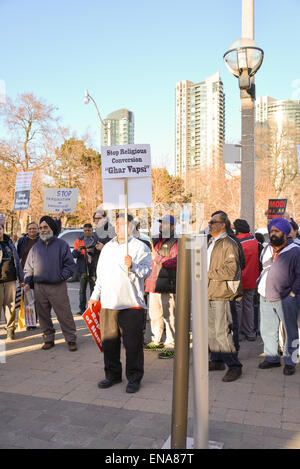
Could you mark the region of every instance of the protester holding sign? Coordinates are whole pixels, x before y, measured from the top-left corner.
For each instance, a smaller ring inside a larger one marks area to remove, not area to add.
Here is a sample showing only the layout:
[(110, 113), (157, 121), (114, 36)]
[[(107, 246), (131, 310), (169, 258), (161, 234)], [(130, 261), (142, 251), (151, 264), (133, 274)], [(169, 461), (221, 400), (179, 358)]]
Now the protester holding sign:
[(23, 285), (24, 277), (18, 254), (13, 243), (8, 235), (4, 234), (4, 226), (0, 221), (0, 313), (3, 307), (6, 321), (7, 339), (14, 340), (15, 322), (15, 317), (16, 313), (15, 309), (16, 289), (16, 280), (18, 279), (21, 285)]
[(54, 346), (54, 342), (55, 330), (51, 318), (51, 308), (53, 307), (70, 351), (76, 351), (76, 327), (70, 306), (66, 283), (66, 280), (71, 277), (75, 269), (75, 264), (69, 246), (64, 240), (57, 238), (58, 230), (59, 229), (54, 219), (48, 216), (41, 217), (39, 227), (40, 235), (39, 239), (29, 252), (24, 270), (25, 276), (25, 284), (24, 291), (28, 291), (33, 283), (37, 310), (44, 341), (43, 350), (48, 350)]
[(143, 339), (144, 311), (146, 307), (144, 299), (144, 279), (151, 273), (151, 251), (145, 244), (131, 236), (134, 227), (132, 223), (133, 217), (128, 214), (128, 255), (126, 255), (126, 228), (127, 224), (124, 215), (120, 214), (116, 222), (116, 232), (117, 236), (103, 247), (97, 266), (97, 277), (94, 291), (88, 304), (91, 309), (100, 299), (102, 307), (100, 314), (100, 326), (104, 356), (105, 374), (106, 378), (98, 383), (99, 387), (105, 389), (122, 381), (122, 366), (120, 360), (120, 343), (121, 331), (126, 354), (126, 376), (128, 381), (126, 393), (134, 393), (139, 390), (144, 371)]

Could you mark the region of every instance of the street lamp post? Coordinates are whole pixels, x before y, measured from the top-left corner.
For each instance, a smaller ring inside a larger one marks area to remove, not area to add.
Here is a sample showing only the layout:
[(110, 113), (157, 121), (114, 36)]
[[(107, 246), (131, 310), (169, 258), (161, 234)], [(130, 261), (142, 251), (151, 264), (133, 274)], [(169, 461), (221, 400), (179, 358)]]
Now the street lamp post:
[(242, 149), (241, 168), (241, 209), (240, 216), (248, 221), (252, 233), (255, 228), (255, 156), (254, 133), (254, 111), (255, 93), (254, 76), (262, 64), (264, 54), (262, 50), (253, 39), (241, 38), (233, 43), (223, 57), (226, 65), (229, 70), (234, 76), (238, 78), (240, 91), (242, 120), (241, 131), (242, 135), (241, 142)]
[[(100, 122), (101, 126), (102, 129), (104, 130), (105, 125), (103, 120), (102, 119), (97, 105), (94, 99), (88, 92), (88, 90), (85, 90), (85, 95), (83, 100), (85, 104), (88, 104), (91, 100), (95, 106)], [(100, 149), (101, 147), (101, 131), (100, 133)]]

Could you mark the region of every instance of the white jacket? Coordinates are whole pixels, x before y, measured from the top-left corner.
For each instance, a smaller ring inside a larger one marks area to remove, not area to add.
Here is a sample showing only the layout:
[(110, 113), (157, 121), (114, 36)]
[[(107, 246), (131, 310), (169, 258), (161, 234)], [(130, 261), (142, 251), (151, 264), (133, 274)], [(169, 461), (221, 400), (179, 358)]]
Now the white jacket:
[(125, 243), (118, 244), (117, 237), (107, 243), (102, 249), (97, 266), (97, 278), (91, 299), (96, 300), (100, 299), (102, 308), (120, 310), (135, 307), (139, 307), (146, 308), (144, 297), (144, 280), (151, 274), (151, 251), (143, 242), (131, 236), (128, 241), (128, 254), (132, 259), (132, 265), (127, 278), (124, 260), (126, 254)]

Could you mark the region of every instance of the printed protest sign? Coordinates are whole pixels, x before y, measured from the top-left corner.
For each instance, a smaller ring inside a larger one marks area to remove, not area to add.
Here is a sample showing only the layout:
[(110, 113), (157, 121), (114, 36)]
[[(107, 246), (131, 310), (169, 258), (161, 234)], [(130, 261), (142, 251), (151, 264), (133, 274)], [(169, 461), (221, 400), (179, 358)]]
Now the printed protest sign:
[(24, 210), (28, 209), (30, 200), (30, 196), (31, 186), (33, 176), (33, 172), (20, 172), (22, 173), (17, 173), (15, 189), (14, 205), (13, 210)]
[(151, 177), (152, 172), (151, 165), (151, 161), (150, 144), (123, 144), (125, 145), (111, 146), (102, 146), (101, 151), (102, 179), (122, 178)]
[(274, 218), (283, 217), (284, 214), (286, 209), (287, 203), (287, 199), (269, 199), (268, 208), (268, 217), (269, 219)]
[(98, 302), (94, 308), (94, 309), (89, 308), (84, 312), (82, 316), (94, 339), (101, 352), (103, 352), (101, 335), (99, 317), (100, 319), (101, 304), (99, 300)]
[(44, 204), (43, 208), (44, 212), (51, 213), (60, 213), (58, 212), (70, 213), (75, 211), (78, 198), (78, 188), (44, 188)]
[[(101, 151), (102, 177), (103, 201), (103, 208), (107, 210), (120, 209), (146, 208), (152, 205), (152, 185), (151, 150), (149, 144), (125, 144), (116, 146), (102, 146)], [(126, 192), (124, 183), (126, 179), (126, 189)]]

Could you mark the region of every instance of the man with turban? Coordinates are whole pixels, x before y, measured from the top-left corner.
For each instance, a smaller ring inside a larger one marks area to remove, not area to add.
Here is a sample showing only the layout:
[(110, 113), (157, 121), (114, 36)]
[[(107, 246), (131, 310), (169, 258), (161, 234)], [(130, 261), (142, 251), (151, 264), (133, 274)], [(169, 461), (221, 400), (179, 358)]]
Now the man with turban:
[(70, 351), (76, 351), (76, 327), (70, 305), (66, 284), (66, 280), (72, 276), (75, 270), (75, 264), (68, 244), (63, 240), (57, 237), (59, 230), (57, 223), (54, 219), (48, 216), (45, 216), (40, 219), (39, 228), (39, 238), (29, 252), (24, 269), (25, 279), (25, 284), (24, 291), (29, 290), (30, 285), (34, 285), (35, 300), (44, 341), (43, 350), (48, 350), (54, 346), (55, 329), (54, 329), (51, 317), (51, 308), (53, 308), (61, 327), (64, 336)]
[(270, 243), (264, 249), (261, 256), (262, 265), (263, 269), (258, 282), (258, 292), (260, 295), (261, 329), (261, 334), (264, 344), (264, 348), (265, 360), (259, 364), (259, 369), (264, 369), (281, 366), (278, 345), (279, 325), (282, 320), (285, 333), (284, 355), (284, 368), (283, 373), (286, 375), (291, 375), (295, 373), (299, 344), (299, 338), (297, 320), (298, 311), (297, 296), (300, 292), (300, 247), (294, 243), (288, 243), (287, 238), (291, 230), (291, 225), (285, 218), (274, 218), (269, 224)]

